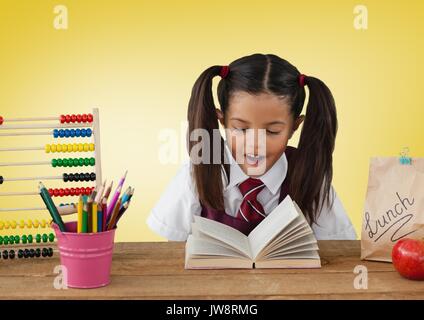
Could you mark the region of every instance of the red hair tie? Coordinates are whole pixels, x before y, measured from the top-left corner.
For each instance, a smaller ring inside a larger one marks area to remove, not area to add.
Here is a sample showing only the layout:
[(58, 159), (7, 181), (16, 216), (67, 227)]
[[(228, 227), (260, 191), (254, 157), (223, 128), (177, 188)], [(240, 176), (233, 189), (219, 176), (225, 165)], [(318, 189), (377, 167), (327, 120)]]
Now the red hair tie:
[(303, 86), (304, 88), (305, 84), (306, 75), (302, 74), (300, 74), (299, 79), (299, 84), (302, 88)]
[(229, 66), (222, 66), (220, 72), (220, 74), (218, 74), (222, 77), (220, 78), (226, 78), (229, 72)]

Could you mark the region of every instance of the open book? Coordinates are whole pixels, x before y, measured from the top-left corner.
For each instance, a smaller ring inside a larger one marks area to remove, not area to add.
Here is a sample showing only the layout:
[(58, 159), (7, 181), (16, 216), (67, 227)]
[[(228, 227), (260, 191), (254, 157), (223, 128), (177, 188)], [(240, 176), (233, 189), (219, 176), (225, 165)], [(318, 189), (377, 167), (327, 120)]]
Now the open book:
[(317, 242), (312, 230), (300, 209), (288, 195), (275, 209), (252, 230), (248, 236), (231, 227), (216, 221), (199, 216), (195, 216), (192, 225), (192, 232), (187, 239), (186, 246), (185, 269), (214, 269), (237, 268), (321, 268)]

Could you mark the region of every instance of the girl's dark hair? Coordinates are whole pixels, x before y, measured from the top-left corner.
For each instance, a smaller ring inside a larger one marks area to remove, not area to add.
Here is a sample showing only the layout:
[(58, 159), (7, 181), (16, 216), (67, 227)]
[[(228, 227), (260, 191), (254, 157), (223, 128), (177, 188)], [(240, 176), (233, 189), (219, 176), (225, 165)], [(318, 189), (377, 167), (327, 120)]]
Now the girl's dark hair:
[[(325, 201), (330, 201), (330, 192), (333, 172), (332, 167), (332, 155), (334, 148), (337, 129), (337, 118), (334, 98), (328, 87), (318, 78), (307, 76), (304, 81), (309, 90), (309, 95), (307, 107), (297, 151), (289, 166), (290, 186), (290, 196), (299, 206), (311, 224), (316, 221)], [(300, 73), (297, 68), (284, 59), (272, 54), (255, 54), (237, 59), (229, 65), (229, 74), (218, 83), (218, 98), (222, 112), (226, 114), (232, 93), (240, 91), (255, 95), (263, 93), (268, 93), (287, 97), (294, 119), (298, 118), (301, 113), (305, 99), (305, 88), (299, 84)], [(193, 87), (188, 110), (189, 134), (196, 129), (202, 128), (208, 131), (212, 141), (212, 133), (214, 129), (218, 129), (218, 120), (212, 92), (212, 79), (220, 74), (221, 66), (216, 65), (205, 70), (196, 81)], [(224, 142), (221, 136), (221, 146), (211, 144), (211, 158), (210, 164), (193, 164), (195, 185), (201, 204), (219, 210), (224, 210), (223, 187), (221, 172), (221, 166), (224, 162)], [(212, 157), (218, 146), (220, 150), (221, 164), (213, 164)], [(189, 153), (197, 142), (189, 141)], [(227, 172), (229, 165), (224, 165)]]

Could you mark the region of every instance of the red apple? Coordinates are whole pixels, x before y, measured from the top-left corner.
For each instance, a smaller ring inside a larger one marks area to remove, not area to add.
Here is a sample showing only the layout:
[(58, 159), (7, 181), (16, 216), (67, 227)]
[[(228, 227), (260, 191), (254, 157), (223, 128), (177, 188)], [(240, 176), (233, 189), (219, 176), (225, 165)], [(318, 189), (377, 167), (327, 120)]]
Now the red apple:
[(407, 238), (403, 238), (398, 241), (393, 248), (392, 253), (392, 261), (395, 268), (403, 277), (414, 280), (424, 280), (424, 240), (419, 240)]

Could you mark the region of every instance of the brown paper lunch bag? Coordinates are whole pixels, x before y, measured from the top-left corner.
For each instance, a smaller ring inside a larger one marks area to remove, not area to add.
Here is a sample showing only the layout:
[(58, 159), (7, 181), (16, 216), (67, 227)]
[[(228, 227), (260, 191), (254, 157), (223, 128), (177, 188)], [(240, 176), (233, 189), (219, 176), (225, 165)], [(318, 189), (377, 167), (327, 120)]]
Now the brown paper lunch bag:
[(400, 239), (405, 237), (419, 239), (424, 237), (424, 158), (412, 158), (411, 164), (401, 164), (399, 157), (374, 157), (370, 162), (368, 186), (367, 190), (362, 223), (361, 244), (361, 259), (391, 262), (391, 254), (394, 244)]

